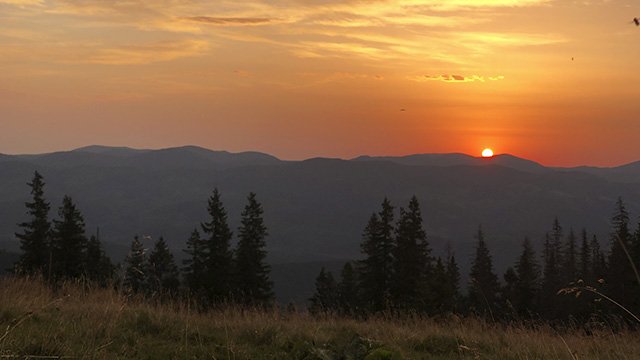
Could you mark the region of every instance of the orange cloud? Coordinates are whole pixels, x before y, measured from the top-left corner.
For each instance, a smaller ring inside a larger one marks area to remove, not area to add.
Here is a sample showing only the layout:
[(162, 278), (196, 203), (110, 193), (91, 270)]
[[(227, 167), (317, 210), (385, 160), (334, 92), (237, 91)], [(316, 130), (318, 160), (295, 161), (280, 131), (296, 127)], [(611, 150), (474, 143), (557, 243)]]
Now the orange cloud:
[(102, 49), (96, 54), (90, 57), (88, 63), (115, 65), (142, 64), (146, 64), (163, 61), (169, 61), (179, 58), (195, 56), (204, 53), (209, 47), (208, 42), (200, 40), (185, 40), (181, 41), (163, 42), (153, 44), (133, 45)]
[(503, 80), (505, 76), (490, 76), (488, 77), (476, 75), (467, 76), (454, 74), (444, 74), (442, 75), (427, 75), (416, 77), (411, 77), (410, 80), (421, 82), (426, 81), (439, 81), (451, 83), (474, 82), (479, 82), (494, 81)]
[(38, 5), (42, 5), (44, 1), (42, 0), (0, 0), (0, 4), (7, 4), (17, 6), (27, 6)]
[(194, 16), (192, 17), (187, 17), (184, 19), (200, 23), (204, 23), (214, 25), (230, 25), (234, 26), (253, 25), (260, 25), (269, 23), (274, 20), (270, 18), (252, 18), (230, 17), (221, 17), (199, 16)]

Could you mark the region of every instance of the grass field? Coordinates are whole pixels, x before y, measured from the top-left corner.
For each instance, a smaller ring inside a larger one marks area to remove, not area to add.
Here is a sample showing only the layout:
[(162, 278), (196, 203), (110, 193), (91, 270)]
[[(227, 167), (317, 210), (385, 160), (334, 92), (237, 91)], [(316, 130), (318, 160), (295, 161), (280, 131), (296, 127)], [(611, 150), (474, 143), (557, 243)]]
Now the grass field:
[(531, 327), (494, 325), (475, 319), (462, 319), (455, 317), (444, 319), (393, 319), (381, 317), (364, 321), (332, 317), (316, 318), (304, 313), (292, 313), (277, 311), (243, 311), (231, 308), (207, 313), (197, 313), (183, 303), (157, 305), (130, 299), (112, 290), (87, 289), (77, 284), (68, 284), (54, 292), (40, 282), (26, 279), (0, 278), (0, 358), (16, 358), (159, 359), (640, 359), (640, 334), (633, 332), (613, 332), (605, 328), (589, 335), (579, 330), (558, 332), (545, 325)]

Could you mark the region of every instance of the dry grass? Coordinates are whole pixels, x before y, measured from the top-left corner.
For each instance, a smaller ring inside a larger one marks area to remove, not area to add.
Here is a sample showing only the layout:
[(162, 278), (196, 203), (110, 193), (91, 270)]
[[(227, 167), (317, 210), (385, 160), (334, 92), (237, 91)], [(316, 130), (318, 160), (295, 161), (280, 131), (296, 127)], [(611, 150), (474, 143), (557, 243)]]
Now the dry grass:
[(6, 278), (0, 280), (0, 358), (25, 358), (29, 356), (86, 358), (91, 359), (334, 359), (634, 359), (640, 358), (640, 334), (631, 332), (616, 333), (604, 330), (588, 335), (576, 330), (559, 334), (550, 328), (540, 325), (534, 330), (521, 326), (491, 325), (475, 319), (450, 318), (435, 320), (417, 318), (399, 319), (376, 318), (365, 321), (330, 317), (314, 318), (306, 314), (271, 311), (243, 311), (232, 308), (203, 314), (192, 311), (185, 303), (155, 305), (142, 301), (128, 299), (115, 291), (100, 289), (88, 289), (80, 284), (67, 284), (55, 292), (36, 280)]

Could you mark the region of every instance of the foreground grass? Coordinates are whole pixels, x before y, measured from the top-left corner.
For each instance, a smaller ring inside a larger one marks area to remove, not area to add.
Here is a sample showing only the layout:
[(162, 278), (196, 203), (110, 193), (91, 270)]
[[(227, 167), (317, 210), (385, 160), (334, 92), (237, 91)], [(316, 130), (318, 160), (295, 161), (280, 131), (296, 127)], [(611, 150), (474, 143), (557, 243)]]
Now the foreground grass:
[(0, 280), (0, 358), (62, 357), (98, 359), (361, 359), (375, 360), (386, 359), (640, 359), (640, 333), (616, 333), (604, 330), (587, 336), (579, 331), (569, 331), (561, 334), (543, 325), (534, 330), (518, 326), (491, 325), (477, 320), (452, 318), (445, 320), (376, 318), (365, 321), (329, 317), (320, 319), (297, 313), (246, 311), (231, 309), (203, 314), (195, 312), (183, 304), (154, 305), (129, 299), (114, 291), (99, 289), (88, 290), (71, 283), (54, 292), (38, 281), (8, 278)]

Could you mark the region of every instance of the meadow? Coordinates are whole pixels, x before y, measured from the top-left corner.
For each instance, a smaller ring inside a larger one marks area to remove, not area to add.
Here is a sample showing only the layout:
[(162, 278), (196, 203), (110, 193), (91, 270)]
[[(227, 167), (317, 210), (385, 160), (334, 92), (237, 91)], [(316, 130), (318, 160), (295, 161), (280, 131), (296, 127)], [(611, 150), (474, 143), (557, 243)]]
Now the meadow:
[(313, 316), (304, 311), (268, 310), (250, 310), (228, 307), (203, 313), (195, 310), (184, 300), (160, 304), (130, 297), (114, 290), (88, 287), (79, 282), (64, 284), (55, 291), (39, 280), (7, 277), (0, 280), (0, 358), (33, 359), (87, 358), (92, 359), (402, 359), (640, 359), (640, 334), (632, 331), (613, 331), (604, 324), (598, 329), (587, 332), (577, 328), (556, 329), (544, 324), (492, 324), (479, 319), (451, 316), (436, 318), (379, 316), (363, 320), (330, 316)]

